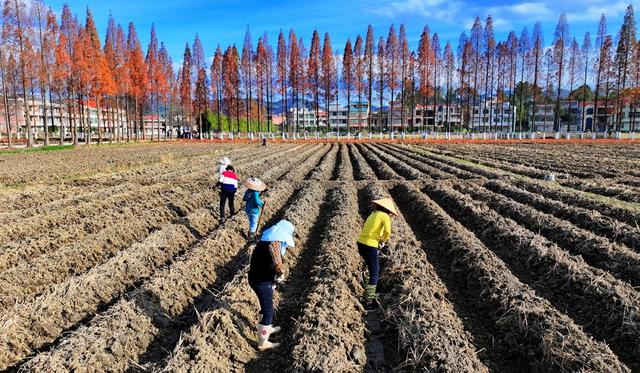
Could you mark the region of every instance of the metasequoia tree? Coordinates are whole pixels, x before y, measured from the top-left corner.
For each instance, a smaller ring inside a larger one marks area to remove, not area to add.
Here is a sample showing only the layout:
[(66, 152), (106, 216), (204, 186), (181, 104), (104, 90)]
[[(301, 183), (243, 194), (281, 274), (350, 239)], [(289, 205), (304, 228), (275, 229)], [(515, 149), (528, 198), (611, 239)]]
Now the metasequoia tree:
[[(482, 41), (483, 30), (480, 18), (476, 16), (471, 31), (470, 39), (472, 47), (472, 56), (471, 60), (473, 73), (473, 85), (472, 89), (473, 91), (472, 112), (478, 111), (478, 124), (477, 128), (479, 128), (481, 117), (481, 112), (477, 106), (476, 108), (476, 101), (478, 97), (479, 75), (481, 68), (482, 61), (480, 53), (480, 49)], [(475, 114), (472, 117), (472, 127), (475, 120)]]
[(400, 24), (399, 37), (398, 52), (399, 64), (399, 73), (401, 96), (401, 104), (400, 121), (401, 126), (403, 133), (405, 130), (405, 102), (406, 84), (409, 67), (409, 60), (410, 56), (406, 32), (404, 24)]
[(600, 18), (596, 39), (596, 47), (597, 56), (594, 62), (596, 74), (595, 81), (594, 106), (594, 116), (592, 128), (592, 131), (597, 131), (599, 126), (599, 105), (601, 82), (603, 75), (606, 71), (606, 61), (607, 61), (604, 48), (604, 42), (607, 36), (606, 18), (604, 12)]
[(515, 131), (515, 117), (514, 112), (515, 104), (514, 97), (515, 97), (513, 93), (516, 87), (517, 73), (518, 40), (515, 32), (511, 31), (508, 36), (506, 43), (506, 47), (508, 51), (509, 69), (509, 97), (510, 109), (511, 117), (510, 115), (511, 125), (512, 131)]
[(437, 115), (437, 100), (439, 95), (438, 88), (438, 78), (441, 72), (439, 68), (442, 60), (441, 55), (441, 47), (439, 37), (437, 33), (434, 33), (432, 39), (432, 47), (433, 83), (432, 87), (433, 97), (434, 119), (434, 130), (438, 124), (436, 119)]
[(470, 69), (472, 54), (472, 45), (465, 32), (462, 32), (459, 38), (458, 51), (458, 59), (460, 83), (459, 90), (459, 95), (461, 102), (464, 102), (463, 108), (461, 112), (461, 121), (468, 133), (471, 130), (470, 125), (471, 114), (470, 107), (470, 98), (471, 92), (470, 83), (471, 79), (470, 75), (471, 71)]
[(353, 51), (354, 57), (354, 87), (358, 102), (358, 127), (361, 131), (362, 121), (362, 113), (363, 97), (366, 87), (365, 73), (366, 67), (366, 62), (365, 57), (363, 54), (363, 41), (362, 36), (358, 35), (355, 42)]
[(88, 72), (88, 98), (95, 100), (97, 116), (98, 144), (102, 142), (104, 128), (104, 124), (102, 116), (102, 109), (101, 105), (103, 96), (107, 96), (115, 93), (116, 89), (112, 74), (102, 49), (101, 44), (93, 18), (91, 11), (87, 9), (84, 50), (85, 50)]
[(311, 90), (314, 102), (315, 112), (315, 121), (316, 131), (319, 131), (319, 126), (320, 120), (319, 116), (320, 102), (320, 88), (321, 84), (320, 73), (320, 39), (317, 30), (314, 30), (310, 47), (309, 53), (307, 73), (307, 80)]
[(156, 102), (156, 111), (158, 118), (158, 129), (160, 132), (160, 100), (164, 101), (164, 138), (166, 141), (169, 130), (168, 123), (170, 115), (167, 115), (167, 109), (169, 106), (170, 83), (173, 79), (173, 67), (171, 58), (163, 42), (161, 42), (159, 51), (158, 52), (158, 66), (155, 72), (155, 77), (157, 97)]
[(288, 61), (288, 50), (283, 32), (281, 29), (278, 37), (276, 61), (277, 69), (276, 68), (277, 81), (280, 87), (280, 94), (284, 103), (284, 107), (283, 114), (285, 119), (283, 132), (289, 132), (289, 122), (286, 115), (288, 111), (288, 72), (289, 68)]
[[(203, 87), (207, 85), (206, 80), (206, 65), (204, 48), (197, 32), (192, 47), (192, 55), (191, 59), (192, 67), (192, 81), (195, 82), (191, 93), (194, 98), (192, 102), (193, 106), (192, 110), (194, 113), (198, 128), (198, 138), (202, 140), (203, 130), (202, 114), (206, 108), (207, 103), (206, 98), (206, 94), (200, 101), (195, 98), (195, 89), (199, 84), (204, 93), (208, 87)], [(204, 75), (202, 72), (203, 68), (205, 70)]]
[(372, 124), (371, 123), (372, 119), (373, 87), (375, 79), (374, 70), (374, 62), (375, 46), (373, 26), (369, 25), (367, 31), (365, 44), (364, 51), (364, 57), (363, 64), (366, 70), (367, 93), (368, 101), (368, 107), (367, 126), (369, 131), (371, 131)]
[(191, 51), (188, 43), (187, 42), (183, 56), (183, 62), (181, 70), (180, 79), (180, 100), (183, 111), (186, 110), (186, 115), (190, 131), (192, 128), (191, 112), (192, 100), (191, 92), (192, 88), (191, 78), (192, 62)]
[(325, 112), (327, 116), (327, 131), (331, 130), (329, 118), (329, 106), (335, 95), (335, 89), (337, 88), (336, 79), (337, 74), (335, 60), (332, 50), (330, 37), (328, 33), (325, 32), (322, 50), (322, 55), (320, 67), (320, 77), (322, 84), (322, 95), (325, 106)]
[[(587, 81), (590, 64), (591, 42), (591, 36), (589, 32), (586, 32), (584, 36), (583, 41), (581, 48), (584, 70), (584, 75), (582, 89), (586, 89), (587, 85)], [(586, 112), (586, 106), (585, 101), (587, 100), (586, 97), (582, 97), (583, 104), (582, 107), (582, 117), (581, 130), (584, 131), (586, 130), (586, 118), (585, 114)]]
[[(519, 106), (516, 108), (526, 113), (524, 102), (525, 91), (524, 86), (525, 75), (525, 71), (530, 64), (530, 44), (530, 40), (528, 30), (525, 25), (522, 30), (520, 38), (518, 42), (518, 52), (520, 56), (520, 79), (519, 84), (520, 88), (519, 101)], [(518, 132), (521, 132), (523, 128), (522, 124), (522, 120), (527, 116), (519, 113), (517, 122), (518, 128)]]
[(351, 96), (354, 86), (354, 67), (353, 52), (352, 45), (350, 39), (347, 39), (343, 55), (342, 66), (342, 81), (343, 89), (346, 95), (347, 101), (347, 131), (349, 131), (349, 128), (351, 116)]
[[(300, 75), (299, 70), (301, 66), (300, 59), (300, 51), (297, 36), (292, 28), (289, 33), (289, 45), (288, 49), (289, 55), (286, 57), (288, 64), (287, 68), (288, 82), (291, 94), (291, 106), (295, 104), (296, 110), (295, 120), (293, 128), (293, 132), (298, 132), (299, 128), (299, 110), (298, 106), (299, 90), (298, 92)], [(288, 132), (289, 127), (287, 129)]]
[[(377, 61), (377, 71), (376, 75), (377, 81), (377, 90), (379, 101), (379, 107), (378, 111), (379, 115), (379, 121), (380, 131), (382, 131), (383, 119), (383, 103), (385, 96), (387, 68), (386, 57), (386, 50), (384, 38), (380, 37), (378, 44), (376, 59)], [(389, 124), (387, 121), (387, 127)]]
[(28, 38), (29, 34), (29, 30), (32, 25), (33, 21), (30, 17), (25, 2), (21, 0), (6, 0), (4, 4), (3, 13), (3, 25), (2, 32), (3, 40), (15, 50), (18, 55), (17, 59), (21, 84), (25, 122), (27, 134), (27, 148), (33, 147), (33, 136), (29, 108), (27, 101), (27, 91), (29, 88), (30, 77), (28, 75), (29, 42)]
[[(150, 40), (147, 49), (147, 53), (145, 58), (145, 62), (147, 66), (147, 73), (149, 81), (149, 105), (153, 112), (154, 104), (158, 104), (159, 100), (158, 84), (157, 80), (159, 76), (159, 63), (158, 48), (159, 46), (154, 23), (151, 28)], [(151, 141), (154, 141), (155, 119), (152, 121)], [(158, 122), (158, 137), (160, 132), (159, 123), (159, 109), (156, 114), (158, 117), (157, 124)]]
[(451, 132), (450, 111), (450, 102), (452, 93), (452, 89), (454, 80), (455, 64), (455, 59), (452, 47), (448, 40), (445, 46), (443, 58), (445, 73), (446, 96), (445, 97), (445, 123), (447, 126), (447, 132)]
[[(223, 95), (224, 80), (223, 73), (223, 55), (220, 46), (218, 45), (215, 51), (214, 57), (211, 66), (211, 90), (213, 95), (216, 108), (217, 121), (218, 131), (222, 131), (221, 115)], [(263, 50), (261, 42), (259, 44), (259, 48), (258, 52), (260, 53), (261, 49)]]
[(386, 46), (385, 48), (387, 64), (388, 64), (386, 74), (386, 85), (389, 90), (391, 95), (390, 100), (390, 104), (388, 125), (393, 132), (394, 103), (396, 102), (395, 93), (399, 86), (398, 79), (399, 78), (400, 60), (399, 42), (393, 23), (390, 27), (386, 42)]
[[(569, 48), (567, 64), (567, 70), (569, 85), (569, 92), (573, 92), (574, 85), (578, 78), (578, 74), (581, 69), (581, 52), (580, 47), (576, 39), (574, 37), (570, 44)], [(567, 116), (567, 132), (569, 132), (571, 128), (571, 124), (573, 123), (572, 101), (570, 98)]]
[(532, 102), (532, 110), (531, 123), (535, 122), (536, 105), (538, 81), (540, 77), (541, 67), (542, 69), (543, 46), (544, 42), (542, 29), (540, 23), (536, 23), (533, 29), (531, 37), (531, 47), (532, 45), (531, 54), (531, 64), (533, 67), (533, 79)]
[(636, 42), (636, 27), (632, 5), (628, 5), (623, 22), (618, 35), (618, 42), (615, 54), (616, 84), (616, 108), (617, 112), (616, 119), (616, 131), (620, 131), (623, 114), (622, 104), (624, 101), (623, 96), (626, 96), (627, 78), (629, 74), (629, 62), (633, 55), (634, 45)]
[(569, 37), (569, 28), (565, 13), (563, 12), (560, 17), (554, 34), (554, 40), (553, 47), (555, 60), (554, 62), (557, 67), (557, 91), (554, 114), (554, 131), (558, 131), (560, 128), (560, 98), (563, 81), (563, 76), (566, 58), (566, 50), (568, 49)]
[[(130, 22), (127, 42), (128, 44), (129, 56), (128, 60), (130, 80), (130, 94), (133, 98), (134, 104), (135, 130), (136, 141), (139, 140), (139, 131), (144, 128), (143, 119), (143, 107), (144, 99), (148, 85), (148, 75), (144, 60), (142, 49), (133, 23)], [(145, 139), (145, 134), (143, 130), (141, 138)]]
[(433, 52), (431, 46), (430, 30), (428, 26), (425, 26), (422, 32), (419, 42), (418, 47), (417, 64), (418, 66), (417, 70), (419, 86), (419, 92), (423, 100), (422, 104), (423, 108), (423, 120), (422, 124), (426, 130), (428, 117), (427, 116), (427, 99), (429, 94), (430, 74), (430, 68), (433, 57)]
[[(487, 101), (490, 101), (490, 106), (488, 114), (489, 126), (489, 133), (492, 129), (492, 100), (490, 100), (493, 89), (492, 84), (496, 42), (494, 37), (493, 26), (493, 20), (491, 16), (488, 16), (486, 20), (482, 40), (482, 47), (485, 71), (485, 75), (484, 80), (485, 84), (484, 97), (485, 97), (482, 115), (484, 120), (484, 114), (487, 107)], [(486, 132), (486, 121), (483, 120), (483, 132)]]
[(241, 70), (241, 77), (245, 100), (245, 109), (247, 124), (247, 131), (250, 131), (250, 125), (252, 118), (252, 106), (254, 75), (254, 66), (253, 62), (254, 58), (254, 53), (250, 30), (247, 26), (241, 56), (241, 62), (240, 66)]

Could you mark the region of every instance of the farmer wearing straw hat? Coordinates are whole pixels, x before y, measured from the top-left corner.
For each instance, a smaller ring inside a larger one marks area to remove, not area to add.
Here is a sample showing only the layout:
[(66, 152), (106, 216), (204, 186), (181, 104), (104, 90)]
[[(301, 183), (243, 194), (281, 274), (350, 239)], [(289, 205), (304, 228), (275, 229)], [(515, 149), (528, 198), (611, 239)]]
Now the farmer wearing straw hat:
[(249, 229), (247, 237), (249, 241), (254, 239), (258, 226), (258, 222), (261, 210), (265, 202), (260, 199), (260, 193), (266, 189), (266, 184), (257, 178), (248, 178), (243, 184), (247, 189), (243, 197), (243, 201), (246, 203), (245, 210), (247, 214), (249, 222)]
[(369, 276), (367, 283), (364, 284), (365, 288), (364, 301), (366, 311), (372, 311), (378, 308), (375, 300), (379, 271), (379, 264), (378, 259), (379, 249), (384, 247), (391, 235), (391, 215), (398, 215), (394, 202), (391, 198), (386, 198), (372, 201), (374, 210), (369, 216), (366, 221), (358, 239), (358, 250), (367, 265)]
[(279, 346), (279, 344), (270, 342), (269, 336), (280, 331), (280, 327), (271, 326), (274, 314), (273, 301), (274, 282), (279, 283), (284, 282), (283, 265), (283, 258), (288, 247), (295, 247), (293, 236), (295, 228), (288, 220), (282, 220), (265, 231), (252, 253), (248, 276), (249, 284), (258, 297), (262, 317), (257, 327), (258, 337), (258, 349), (262, 351)]

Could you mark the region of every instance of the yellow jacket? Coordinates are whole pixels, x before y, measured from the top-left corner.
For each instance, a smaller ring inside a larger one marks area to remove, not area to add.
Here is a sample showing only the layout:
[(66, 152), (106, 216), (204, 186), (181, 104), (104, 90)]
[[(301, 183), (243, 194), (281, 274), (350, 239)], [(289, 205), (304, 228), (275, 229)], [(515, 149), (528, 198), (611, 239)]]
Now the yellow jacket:
[(378, 247), (380, 241), (384, 242), (388, 241), (391, 235), (391, 219), (389, 215), (382, 211), (374, 211), (367, 219), (358, 239), (358, 242), (371, 247)]

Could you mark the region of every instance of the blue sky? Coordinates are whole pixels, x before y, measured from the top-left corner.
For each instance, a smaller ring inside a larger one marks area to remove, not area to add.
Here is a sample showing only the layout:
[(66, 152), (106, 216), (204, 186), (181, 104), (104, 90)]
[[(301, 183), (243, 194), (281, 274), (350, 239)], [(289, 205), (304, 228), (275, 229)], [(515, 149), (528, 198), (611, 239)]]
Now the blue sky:
[(377, 37), (386, 35), (390, 24), (405, 24), (410, 44), (415, 48), (424, 25), (428, 24), (433, 32), (438, 32), (443, 43), (449, 40), (455, 45), (461, 32), (469, 28), (475, 16), (486, 18), (490, 13), (493, 17), (497, 39), (504, 39), (512, 28), (518, 35), (525, 24), (531, 29), (536, 20), (542, 23), (547, 46), (552, 41), (554, 28), (560, 13), (565, 10), (569, 21), (571, 33), (581, 41), (585, 31), (595, 33), (600, 13), (605, 12), (607, 16), (609, 33), (616, 35), (627, 5), (632, 4), (637, 13), (640, 9), (640, 1), (569, 0), (489, 1), (449, 0), (340, 0), (308, 1), (294, 0), (278, 1), (184, 0), (180, 1), (160, 0), (122, 0), (100, 1), (74, 0), (52, 0), (46, 2), (59, 13), (66, 2), (83, 22), (86, 5), (92, 9), (100, 34), (103, 39), (109, 12), (124, 26), (130, 21), (134, 22), (145, 50), (151, 24), (156, 23), (159, 39), (165, 42), (175, 62), (180, 62), (186, 41), (192, 43), (196, 32), (200, 35), (207, 55), (211, 56), (218, 44), (225, 46), (231, 43), (241, 44), (248, 25), (251, 30), (255, 45), (258, 36), (266, 31), (273, 45), (276, 41), (279, 30), (295, 29), (299, 37), (303, 38), (308, 49), (313, 30), (330, 33), (335, 50), (341, 50), (349, 36), (353, 41), (359, 33), (364, 36), (368, 24), (373, 24)]

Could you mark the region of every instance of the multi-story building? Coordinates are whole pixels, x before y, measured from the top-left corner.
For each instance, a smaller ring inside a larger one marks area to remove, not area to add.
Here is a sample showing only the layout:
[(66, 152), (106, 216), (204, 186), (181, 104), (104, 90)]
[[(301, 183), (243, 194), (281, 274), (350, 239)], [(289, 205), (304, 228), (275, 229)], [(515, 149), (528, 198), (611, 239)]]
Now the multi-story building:
[(477, 131), (507, 132), (512, 130), (515, 122), (516, 114), (517, 111), (515, 106), (511, 106), (509, 102), (498, 102), (494, 97), (490, 100), (487, 100), (473, 107), (470, 123), (472, 123), (472, 127)]
[(369, 113), (369, 107), (367, 103), (363, 102), (356, 102), (342, 108), (333, 110), (330, 107), (328, 118), (330, 127), (334, 130), (344, 130), (348, 128), (354, 130), (362, 129), (367, 127), (367, 120)]
[(316, 110), (304, 108), (299, 110), (295, 108), (291, 108), (286, 114), (286, 121), (291, 129), (295, 130), (297, 128), (309, 130), (315, 129), (317, 125), (322, 128), (326, 128), (326, 113), (320, 109), (316, 114)]
[(460, 126), (462, 119), (462, 113), (460, 105), (456, 104), (450, 104), (447, 106), (443, 104), (439, 104), (434, 107), (434, 105), (419, 105), (414, 109), (413, 122), (413, 128), (417, 128), (421, 130), (434, 130), (441, 127), (446, 127), (447, 124), (451, 124), (451, 126)]
[(299, 110), (292, 108), (286, 114), (286, 120), (291, 130), (302, 129), (309, 131), (315, 130), (317, 126), (323, 129), (327, 127), (327, 120), (332, 131), (340, 130), (345, 131), (348, 127), (351, 131), (367, 127), (367, 118), (369, 114), (368, 104), (364, 103), (352, 103), (349, 108), (348, 106), (329, 109), (329, 115), (323, 110), (319, 110), (316, 114), (316, 110), (304, 108)]
[[(613, 128), (617, 122), (618, 112), (612, 104), (599, 101), (596, 115), (594, 102), (582, 102), (566, 100), (561, 102), (559, 106), (560, 110), (560, 116), (556, 125), (556, 104), (537, 104), (535, 108), (535, 114), (532, 121), (531, 129), (538, 132), (573, 131), (602, 132)], [(640, 118), (640, 113), (636, 113), (628, 104), (622, 109), (621, 131), (628, 131), (634, 122), (633, 118)], [(528, 109), (529, 118), (532, 118), (533, 106)]]
[[(87, 127), (93, 136), (99, 132), (98, 109), (93, 101), (86, 101), (79, 105), (75, 105), (75, 109), (70, 109), (69, 103), (51, 102), (46, 102), (46, 115), (40, 100), (27, 100), (27, 105), (32, 134), (36, 139), (44, 137), (45, 125), (45, 117), (50, 134), (70, 139), (73, 132), (73, 127), (77, 129), (79, 138), (84, 138)], [(0, 105), (0, 132), (7, 133), (10, 128), (11, 134), (19, 138), (27, 136), (24, 105), (24, 99), (8, 100), (8, 117), (4, 105)], [(110, 133), (125, 133), (128, 126), (130, 133), (134, 132), (131, 122), (127, 127), (127, 112), (123, 109), (118, 110), (114, 108), (103, 106), (100, 110), (100, 128), (103, 132), (103, 136), (108, 137)], [(168, 131), (169, 137), (174, 131), (170, 128), (165, 128), (165, 117), (154, 115), (143, 116), (144, 136), (164, 136), (164, 132)], [(128, 119), (133, 123), (133, 118)]]

